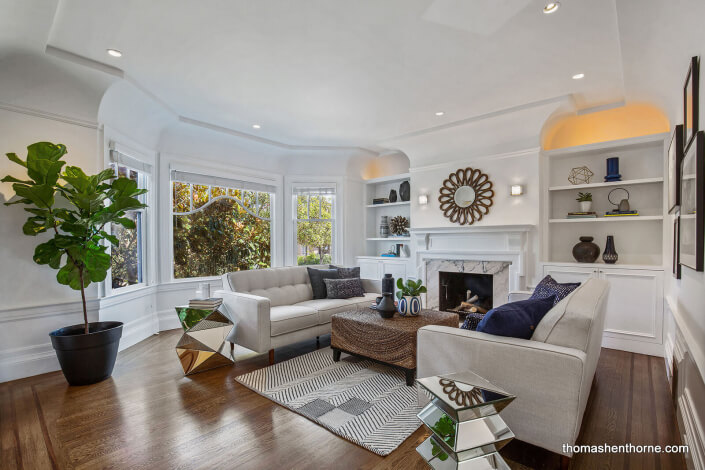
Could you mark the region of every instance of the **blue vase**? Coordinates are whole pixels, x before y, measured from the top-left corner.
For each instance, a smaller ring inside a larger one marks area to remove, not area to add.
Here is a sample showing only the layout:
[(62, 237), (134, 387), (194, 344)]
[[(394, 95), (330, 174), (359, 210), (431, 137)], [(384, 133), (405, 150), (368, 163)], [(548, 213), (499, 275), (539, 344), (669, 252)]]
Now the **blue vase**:
[(397, 310), (401, 316), (418, 316), (421, 310), (421, 305), (420, 298), (415, 296), (405, 296), (398, 300), (397, 306)]
[(606, 172), (605, 181), (609, 182), (610, 181), (621, 181), (621, 175), (619, 172), (619, 157), (611, 157), (606, 159)]

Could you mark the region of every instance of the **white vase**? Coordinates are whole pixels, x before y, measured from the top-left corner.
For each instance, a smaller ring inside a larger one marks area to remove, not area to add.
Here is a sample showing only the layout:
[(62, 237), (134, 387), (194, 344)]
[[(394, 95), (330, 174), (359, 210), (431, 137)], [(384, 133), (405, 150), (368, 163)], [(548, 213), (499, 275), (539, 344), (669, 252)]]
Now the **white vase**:
[(580, 207), (580, 211), (583, 212), (589, 212), (591, 211), (592, 201), (579, 201)]

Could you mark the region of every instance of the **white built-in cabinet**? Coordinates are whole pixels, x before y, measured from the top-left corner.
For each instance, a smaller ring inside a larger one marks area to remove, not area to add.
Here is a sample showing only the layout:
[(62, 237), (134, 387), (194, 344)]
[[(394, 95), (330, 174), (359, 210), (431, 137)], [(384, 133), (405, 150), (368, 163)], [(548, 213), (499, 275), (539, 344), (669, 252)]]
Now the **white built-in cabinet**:
[(362, 256), (357, 258), (360, 269), (360, 276), (364, 279), (373, 279), (378, 280), (382, 278), (384, 274), (391, 274), (395, 280), (399, 278), (406, 279), (408, 272), (408, 259), (389, 259), (374, 257), (366, 257)]
[[(610, 285), (602, 346), (647, 354), (663, 356), (664, 266), (664, 251), (670, 248), (671, 223), (666, 210), (667, 185), (666, 172), (666, 152), (669, 136), (664, 133), (541, 152), (541, 256), (544, 275), (550, 275), (560, 282), (581, 282), (591, 277), (605, 279)], [(601, 257), (592, 264), (578, 263), (573, 259), (572, 248), (582, 236), (592, 236), (602, 252), (608, 235), (613, 235), (619, 259), (615, 265), (603, 264)], [(608, 200), (609, 192), (616, 188), (625, 188), (629, 193), (630, 208), (639, 210), (639, 216), (616, 218), (604, 217), (605, 213), (614, 207)], [(599, 214), (597, 219), (566, 219), (566, 213), (579, 210), (575, 199), (578, 192), (590, 192), (593, 196), (593, 210)], [(623, 182), (604, 182), (607, 157), (619, 157)], [(595, 174), (589, 183), (574, 185), (567, 180), (572, 168), (586, 166)]]
[(543, 275), (550, 275), (559, 282), (583, 282), (591, 277), (608, 281), (610, 285), (607, 299), (603, 341), (603, 347), (619, 349), (654, 355), (662, 355), (662, 331), (664, 302), (663, 295), (663, 269), (646, 269), (639, 267), (620, 267), (616, 265), (601, 265), (593, 264), (582, 266), (574, 264), (544, 264)]

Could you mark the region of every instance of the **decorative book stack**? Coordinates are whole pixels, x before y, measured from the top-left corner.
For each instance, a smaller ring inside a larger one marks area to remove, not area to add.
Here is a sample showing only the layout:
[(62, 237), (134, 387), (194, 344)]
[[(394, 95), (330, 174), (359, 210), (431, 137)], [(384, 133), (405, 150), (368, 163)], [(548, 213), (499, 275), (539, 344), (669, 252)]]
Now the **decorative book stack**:
[(194, 309), (213, 310), (217, 309), (222, 304), (223, 300), (222, 298), (211, 298), (207, 299), (191, 299), (189, 302), (189, 307)]
[(567, 218), (569, 219), (586, 218), (596, 218), (597, 216), (596, 212), (590, 211), (588, 212), (570, 212), (567, 214)]
[(614, 210), (605, 213), (605, 217), (612, 217), (633, 216), (638, 216), (639, 214), (640, 213), (636, 210), (628, 210), (626, 211)]
[(386, 204), (390, 202), (389, 198), (377, 198), (373, 199), (373, 204), (376, 205), (382, 204)]

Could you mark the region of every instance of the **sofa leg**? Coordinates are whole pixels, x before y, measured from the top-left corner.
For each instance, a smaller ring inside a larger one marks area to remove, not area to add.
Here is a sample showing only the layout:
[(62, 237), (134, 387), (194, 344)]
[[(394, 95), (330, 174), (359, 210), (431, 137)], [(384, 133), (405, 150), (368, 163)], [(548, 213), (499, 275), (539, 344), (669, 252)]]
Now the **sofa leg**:
[(273, 365), (274, 363), (274, 349), (270, 349), (269, 352), (269, 365)]
[(561, 454), (560, 459), (560, 469), (563, 470), (568, 470), (570, 466), (570, 464), (571, 458)]
[(318, 335), (316, 338), (316, 349), (319, 349), (320, 347), (320, 338)]
[(234, 352), (235, 345), (234, 343), (230, 343), (231, 354), (233, 352)]

